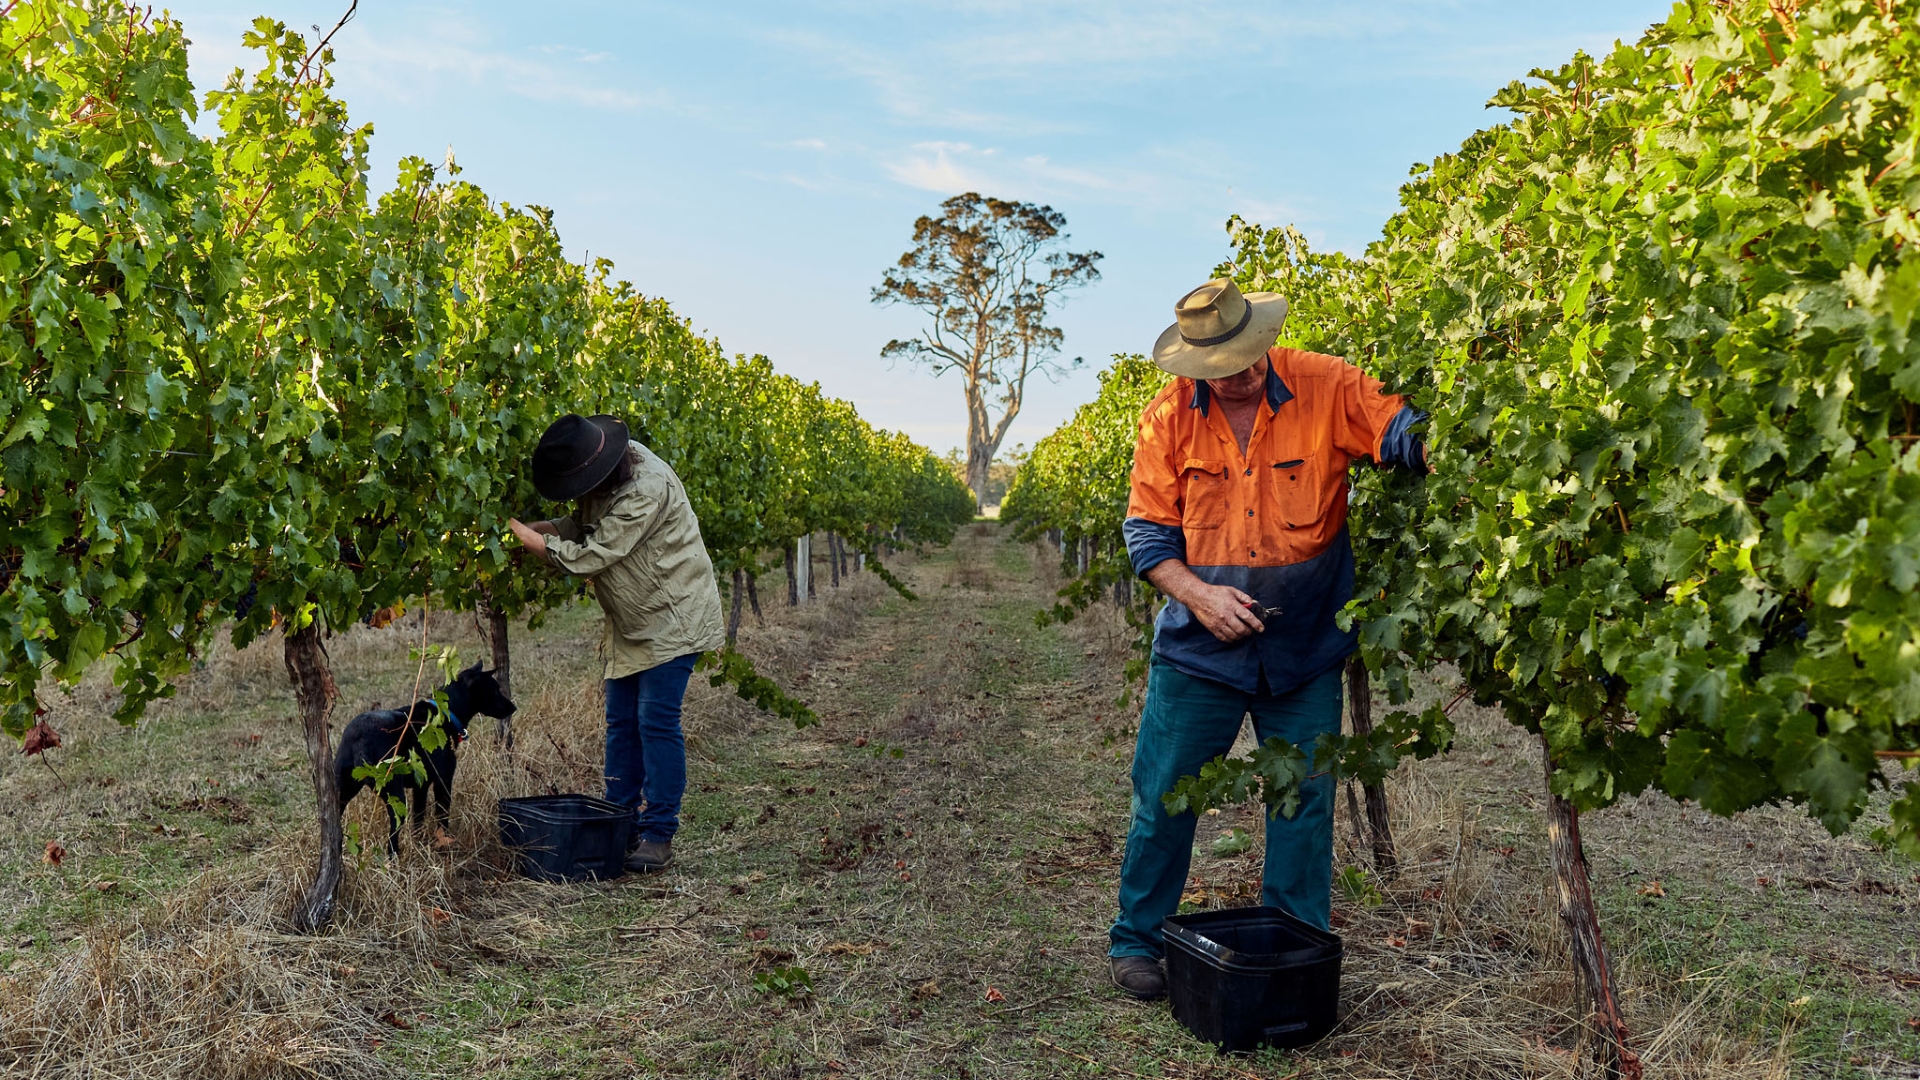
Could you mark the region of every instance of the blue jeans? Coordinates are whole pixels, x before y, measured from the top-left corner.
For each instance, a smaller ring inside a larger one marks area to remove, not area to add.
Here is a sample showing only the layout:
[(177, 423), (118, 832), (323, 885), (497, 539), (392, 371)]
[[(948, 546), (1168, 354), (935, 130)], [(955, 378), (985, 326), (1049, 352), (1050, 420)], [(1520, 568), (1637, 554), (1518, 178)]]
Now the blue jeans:
[[(1110, 932), (1110, 956), (1160, 956), (1163, 949), (1162, 920), (1176, 913), (1189, 870), (1197, 819), (1192, 812), (1170, 817), (1160, 799), (1182, 776), (1196, 775), (1203, 764), (1230, 750), (1249, 712), (1259, 740), (1278, 735), (1311, 754), (1318, 735), (1340, 731), (1343, 665), (1338, 664), (1288, 694), (1246, 693), (1214, 681), (1191, 676), (1156, 658), (1152, 663), (1132, 771), (1132, 816), (1119, 888), (1119, 917)], [(1267, 820), (1262, 903), (1283, 909), (1317, 927), (1327, 928), (1330, 914), (1333, 780), (1323, 775), (1303, 783), (1301, 807), (1294, 818), (1271, 817)]]
[(635, 810), (635, 839), (659, 842), (671, 840), (678, 830), (678, 816), (687, 781), (685, 746), (681, 720), (684, 697), (697, 656), (693, 653), (624, 677), (605, 681), (607, 732), (605, 754), (606, 800)]

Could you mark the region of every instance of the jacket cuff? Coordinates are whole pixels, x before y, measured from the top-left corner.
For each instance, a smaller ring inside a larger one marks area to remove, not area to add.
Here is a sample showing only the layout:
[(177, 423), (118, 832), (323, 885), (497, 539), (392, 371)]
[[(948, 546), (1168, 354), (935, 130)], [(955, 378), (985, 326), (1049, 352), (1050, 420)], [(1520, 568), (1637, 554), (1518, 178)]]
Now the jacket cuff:
[(1411, 431), (1412, 427), (1428, 418), (1429, 414), (1410, 405), (1404, 405), (1389, 423), (1381, 438), (1380, 451), (1376, 459), (1379, 464), (1424, 471), (1423, 438)]
[(1134, 571), (1142, 578), (1154, 567), (1170, 559), (1185, 561), (1186, 551), (1184, 532), (1179, 526), (1159, 524), (1143, 518), (1129, 517), (1123, 522), (1122, 533)]

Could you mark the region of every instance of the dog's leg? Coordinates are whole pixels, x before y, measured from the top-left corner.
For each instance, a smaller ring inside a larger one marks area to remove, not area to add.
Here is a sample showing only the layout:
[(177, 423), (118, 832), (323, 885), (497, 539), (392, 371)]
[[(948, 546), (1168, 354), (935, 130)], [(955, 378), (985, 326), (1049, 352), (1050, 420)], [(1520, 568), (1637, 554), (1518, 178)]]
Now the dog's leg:
[(433, 790), (437, 822), (442, 828), (446, 827), (450, 819), (451, 790), (457, 765), (457, 757), (451, 746), (444, 750), (441, 767), (433, 771)]
[(423, 834), (423, 829), (430, 835), (430, 826), (426, 823), (425, 814), (427, 808), (426, 785), (415, 785), (411, 790), (410, 801), (409, 829), (417, 836)]

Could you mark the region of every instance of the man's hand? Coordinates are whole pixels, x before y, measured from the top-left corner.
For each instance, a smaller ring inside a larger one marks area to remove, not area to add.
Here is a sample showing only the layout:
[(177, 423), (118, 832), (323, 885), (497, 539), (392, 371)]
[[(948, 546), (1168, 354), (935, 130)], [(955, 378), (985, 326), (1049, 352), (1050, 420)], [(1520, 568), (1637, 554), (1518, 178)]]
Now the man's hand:
[(550, 523), (543, 521), (530, 526), (516, 519), (509, 519), (508, 525), (516, 538), (535, 556), (545, 560), (547, 547), (546, 536), (555, 534), (555, 530)]
[(1157, 589), (1188, 607), (1202, 624), (1221, 641), (1231, 643), (1263, 631), (1265, 626), (1247, 607), (1255, 602), (1252, 597), (1237, 588), (1209, 584), (1201, 580), (1183, 562), (1169, 559), (1148, 570), (1146, 577)]
[(1222, 642), (1234, 642), (1265, 630), (1264, 624), (1251, 613), (1248, 606), (1255, 602), (1247, 593), (1229, 586), (1216, 586), (1201, 582), (1191, 599), (1182, 599), (1200, 622)]

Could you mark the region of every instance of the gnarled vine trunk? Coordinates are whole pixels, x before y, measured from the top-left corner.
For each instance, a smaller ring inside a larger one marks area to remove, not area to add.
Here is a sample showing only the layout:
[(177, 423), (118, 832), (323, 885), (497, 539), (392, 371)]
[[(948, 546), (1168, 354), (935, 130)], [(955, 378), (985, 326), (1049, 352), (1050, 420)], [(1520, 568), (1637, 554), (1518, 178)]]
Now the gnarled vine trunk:
[[(1367, 814), (1371, 830), (1371, 844), (1375, 871), (1384, 878), (1392, 878), (1397, 872), (1397, 857), (1391, 832), (1387, 801), (1383, 783), (1364, 784)], [(1364, 738), (1372, 732), (1370, 676), (1364, 661), (1357, 654), (1349, 660), (1347, 669), (1350, 722), (1355, 736)]]
[(1589, 869), (1581, 843), (1578, 811), (1570, 802), (1552, 792), (1553, 765), (1551, 751), (1543, 736), (1541, 740), (1548, 800), (1547, 827), (1560, 917), (1568, 935), (1578, 975), (1588, 1000), (1592, 1003), (1597, 1058), (1610, 1076), (1633, 1080), (1642, 1080), (1642, 1064), (1628, 1045), (1628, 1032), (1620, 1007), (1591, 891)]
[(746, 573), (743, 569), (737, 568), (732, 572), (730, 609), (726, 627), (726, 642), (730, 647), (736, 642), (746, 591), (745, 582)]
[(320, 836), (320, 854), (315, 877), (294, 913), (295, 928), (304, 933), (316, 932), (328, 925), (334, 912), (337, 890), (342, 876), (343, 838), (341, 809), (333, 764), (328, 715), (337, 690), (320, 637), (318, 620), (284, 637), (284, 658), (300, 714), (312, 773)]
[[(489, 602), (484, 604), (487, 619), (488, 637), (495, 680), (503, 697), (512, 700), (512, 666), (509, 636), (509, 619)], [(513, 736), (510, 717), (496, 720), (496, 737), (509, 751), (513, 746)]]

